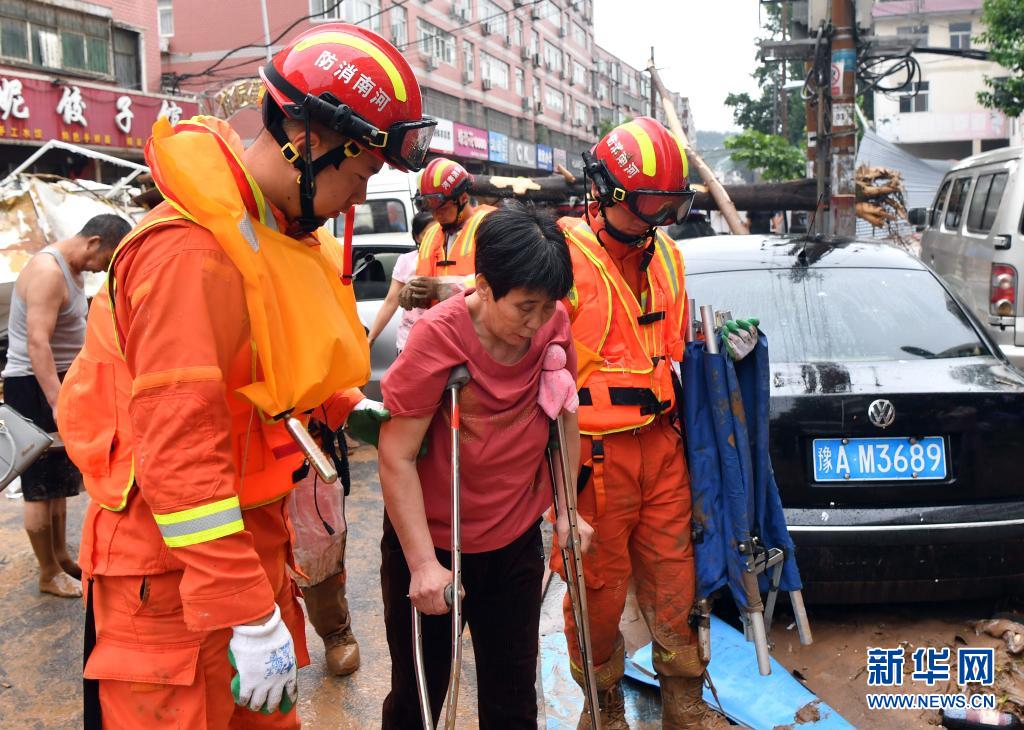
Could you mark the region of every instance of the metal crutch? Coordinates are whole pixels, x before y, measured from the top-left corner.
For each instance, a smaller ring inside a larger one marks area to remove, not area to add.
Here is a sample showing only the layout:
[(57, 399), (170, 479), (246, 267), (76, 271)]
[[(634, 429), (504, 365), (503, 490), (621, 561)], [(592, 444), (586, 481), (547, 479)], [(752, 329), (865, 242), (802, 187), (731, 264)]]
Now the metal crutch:
[[(470, 373), (465, 365), (460, 365), (452, 369), (445, 389), (450, 395), (452, 485), (451, 564), (453, 583), (446, 588), (445, 599), (451, 608), (452, 642), (451, 667), (447, 696), (448, 701), (445, 719), (445, 728), (454, 729), (458, 698), (462, 651), (461, 546), (460, 500), (460, 443), (460, 413), (459, 400), (460, 392), (470, 380)], [(412, 605), (414, 663), (421, 716), (424, 730), (434, 730), (425, 670), (422, 641), (422, 625), (420, 612)]]
[(578, 527), (577, 516), (576, 484), (572, 476), (566, 448), (563, 416), (559, 415), (555, 422), (557, 438), (557, 457), (549, 450), (548, 459), (555, 499), (556, 516), (559, 512), (558, 482), (564, 486), (565, 502), (563, 506), (569, 523), (570, 544), (560, 546), (576, 631), (582, 662), (585, 701), (595, 730), (600, 730), (601, 726), (597, 687), (593, 659), (585, 583), (582, 560), (582, 550)]

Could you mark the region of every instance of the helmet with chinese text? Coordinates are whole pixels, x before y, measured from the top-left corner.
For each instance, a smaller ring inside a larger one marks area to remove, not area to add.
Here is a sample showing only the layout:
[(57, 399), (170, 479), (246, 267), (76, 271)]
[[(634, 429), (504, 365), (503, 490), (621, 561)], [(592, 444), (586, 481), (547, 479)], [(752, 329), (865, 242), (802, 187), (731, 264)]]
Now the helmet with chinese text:
[(654, 118), (639, 117), (614, 128), (597, 143), (590, 153), (584, 153), (586, 171), (593, 181), (597, 202), (606, 206), (625, 204), (633, 214), (653, 226), (662, 225), (685, 219), (694, 193), (688, 186), (688, 163), (685, 149), (680, 140)]
[(442, 206), (445, 202), (458, 199), (463, 193), (468, 191), (473, 179), (472, 175), (460, 164), (449, 159), (441, 157), (431, 160), (421, 174), (418, 183), (418, 192), (414, 201), (421, 212), (431, 212)]

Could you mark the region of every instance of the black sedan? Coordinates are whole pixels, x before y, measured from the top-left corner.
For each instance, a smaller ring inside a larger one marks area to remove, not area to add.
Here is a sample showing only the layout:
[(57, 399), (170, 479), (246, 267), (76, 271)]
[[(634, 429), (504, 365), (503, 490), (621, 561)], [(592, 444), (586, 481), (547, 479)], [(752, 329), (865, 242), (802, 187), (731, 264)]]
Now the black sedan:
[(1011, 366), (966, 308), (925, 264), (896, 247), (875, 242), (830, 243), (764, 236), (724, 236), (682, 241), (688, 296), (739, 316), (757, 316), (768, 339), (771, 364), (771, 457), (809, 599), (848, 602), (949, 599), (1019, 593), (1024, 575), (1024, 397), (1024, 375)]

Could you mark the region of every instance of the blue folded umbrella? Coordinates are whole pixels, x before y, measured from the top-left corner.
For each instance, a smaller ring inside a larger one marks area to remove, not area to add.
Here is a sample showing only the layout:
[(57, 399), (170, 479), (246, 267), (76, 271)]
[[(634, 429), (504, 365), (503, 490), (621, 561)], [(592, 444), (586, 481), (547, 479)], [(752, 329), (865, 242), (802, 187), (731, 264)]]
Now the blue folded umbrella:
[[(780, 583), (780, 590), (800, 590), (802, 586), (769, 456), (769, 364), (767, 340), (762, 333), (754, 350), (737, 364), (726, 354), (724, 343), (719, 354), (708, 353), (703, 342), (689, 342), (683, 364), (682, 407), (693, 507), (697, 585), (697, 598), (705, 598), (727, 585), (741, 610), (750, 609), (741, 577), (746, 570), (746, 555), (739, 548), (749, 549), (752, 537), (758, 537), (761, 547), (782, 549), (785, 557)], [(766, 591), (768, 575), (761, 575), (761, 589)]]

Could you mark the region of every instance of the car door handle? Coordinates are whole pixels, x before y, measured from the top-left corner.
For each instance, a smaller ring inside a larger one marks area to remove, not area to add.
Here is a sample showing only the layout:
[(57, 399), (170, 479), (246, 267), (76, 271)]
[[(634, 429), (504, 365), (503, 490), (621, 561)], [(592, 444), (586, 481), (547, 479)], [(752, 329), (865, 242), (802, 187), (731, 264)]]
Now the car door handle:
[(1012, 236), (1008, 234), (1004, 234), (995, 236), (994, 248), (998, 250), (1005, 250), (1011, 248)]

